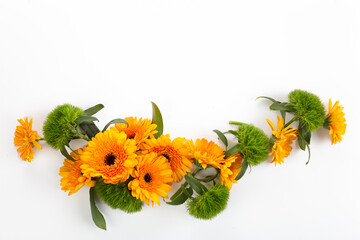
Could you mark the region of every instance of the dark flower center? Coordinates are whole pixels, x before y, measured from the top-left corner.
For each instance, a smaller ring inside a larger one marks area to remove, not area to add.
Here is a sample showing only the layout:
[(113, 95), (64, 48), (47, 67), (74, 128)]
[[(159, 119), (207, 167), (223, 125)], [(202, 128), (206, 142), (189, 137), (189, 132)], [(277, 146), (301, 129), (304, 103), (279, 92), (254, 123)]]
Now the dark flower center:
[(132, 133), (128, 135), (128, 139), (134, 139), (136, 135), (136, 133)]
[(111, 154), (106, 155), (105, 160), (105, 164), (109, 166), (113, 165), (115, 162), (116, 157), (111, 153)]
[(145, 182), (149, 183), (152, 179), (150, 174), (148, 173), (146, 173), (144, 177)]
[(170, 158), (167, 154), (162, 154), (162, 156), (166, 158), (168, 161), (169, 163), (171, 159)]

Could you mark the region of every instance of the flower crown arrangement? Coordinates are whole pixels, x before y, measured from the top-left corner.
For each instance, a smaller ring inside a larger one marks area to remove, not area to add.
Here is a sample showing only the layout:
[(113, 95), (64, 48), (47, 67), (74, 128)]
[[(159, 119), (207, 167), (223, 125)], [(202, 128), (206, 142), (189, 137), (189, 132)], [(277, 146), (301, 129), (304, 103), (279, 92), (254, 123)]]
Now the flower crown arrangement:
[[(93, 221), (100, 228), (106, 230), (106, 223), (102, 213), (98, 210), (95, 200), (96, 195), (112, 208), (121, 210), (127, 213), (141, 212), (144, 202), (148, 205), (160, 204), (160, 197), (169, 205), (178, 205), (186, 203), (189, 214), (200, 219), (211, 219), (223, 211), (226, 207), (232, 185), (242, 178), (249, 167), (255, 166), (265, 161), (270, 155), (275, 166), (283, 163), (292, 150), (293, 141), (297, 141), (299, 148), (308, 151), (310, 160), (310, 146), (311, 134), (321, 127), (329, 130), (332, 145), (340, 142), (346, 130), (346, 125), (343, 110), (338, 101), (333, 105), (330, 98), (328, 113), (317, 95), (301, 90), (293, 90), (288, 95), (288, 102), (281, 102), (269, 97), (262, 96), (257, 98), (271, 101), (270, 110), (280, 111), (277, 117), (277, 127), (268, 119), (266, 119), (272, 131), (272, 136), (268, 136), (260, 129), (251, 124), (233, 121), (228, 122), (237, 129), (224, 132), (214, 130), (224, 148), (206, 139), (189, 140), (182, 137), (171, 139), (169, 134), (163, 135), (163, 121), (161, 113), (156, 104), (152, 103), (153, 112), (151, 120), (134, 117), (119, 118), (110, 121), (101, 131), (95, 123), (98, 119), (94, 115), (105, 106), (100, 104), (85, 110), (69, 104), (57, 106), (48, 116), (43, 125), (43, 138), (38, 135), (37, 131), (32, 130), (32, 119), (24, 118), (17, 121), (21, 124), (16, 127), (14, 143), (21, 158), (29, 163), (33, 158), (34, 148), (41, 149), (40, 141), (44, 141), (53, 148), (60, 151), (65, 159), (59, 171), (61, 189), (71, 195), (75, 193), (85, 185), (90, 187), (90, 208)], [(78, 139), (86, 140), (87, 144), (78, 149), (72, 149), (69, 143)], [(227, 135), (231, 135), (236, 142), (230, 148)], [(168, 193), (174, 189), (178, 190), (169, 198)], [(289, 114), (293, 117), (286, 123), (286, 118)], [(298, 128), (291, 127), (294, 122)]]

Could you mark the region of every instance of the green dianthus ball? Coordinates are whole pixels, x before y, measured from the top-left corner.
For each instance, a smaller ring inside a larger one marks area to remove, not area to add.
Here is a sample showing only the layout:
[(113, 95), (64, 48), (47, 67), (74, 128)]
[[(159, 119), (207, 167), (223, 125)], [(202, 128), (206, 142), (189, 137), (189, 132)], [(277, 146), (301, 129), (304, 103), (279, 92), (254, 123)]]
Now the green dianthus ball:
[(94, 187), (99, 197), (107, 204), (111, 207), (115, 209), (120, 209), (128, 213), (132, 213), (140, 211), (142, 209), (143, 203), (141, 200), (137, 199), (131, 195), (131, 191), (127, 187), (127, 182), (120, 182), (116, 184), (109, 184), (105, 183), (101, 178)]
[(59, 149), (66, 144), (67, 144), (73, 139), (78, 137), (74, 129), (75, 123), (74, 123), (77, 118), (83, 114), (83, 110), (77, 107), (73, 106), (69, 104), (63, 104), (65, 105), (60, 105), (55, 108), (52, 112), (48, 114), (47, 118), (43, 126), (44, 137), (47, 143), (52, 147), (56, 149)]
[(239, 126), (236, 137), (238, 138), (238, 144), (241, 153), (244, 157), (247, 162), (252, 165), (256, 165), (266, 160), (268, 156), (269, 152), (269, 145), (270, 141), (266, 134), (260, 129), (250, 124), (243, 124)]
[(202, 219), (210, 219), (214, 217), (225, 209), (226, 207), (229, 196), (229, 190), (223, 185), (215, 185), (210, 188), (209, 191), (203, 194), (196, 197), (187, 203), (187, 207), (189, 214), (197, 218)]
[(299, 117), (302, 123), (311, 131), (315, 130), (322, 126), (324, 122), (326, 117), (325, 108), (318, 96), (315, 95), (306, 91), (300, 90), (295, 90), (290, 92), (288, 97), (291, 104), (293, 104), (295, 112), (295, 116)]

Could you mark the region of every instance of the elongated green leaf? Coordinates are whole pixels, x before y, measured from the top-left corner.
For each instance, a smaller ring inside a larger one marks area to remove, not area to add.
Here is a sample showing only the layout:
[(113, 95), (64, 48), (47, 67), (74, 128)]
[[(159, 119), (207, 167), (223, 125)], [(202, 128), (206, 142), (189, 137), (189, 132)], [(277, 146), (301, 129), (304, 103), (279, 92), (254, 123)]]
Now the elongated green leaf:
[(156, 124), (157, 126), (156, 130), (159, 131), (153, 136), (156, 138), (160, 137), (162, 135), (163, 131), (163, 122), (162, 115), (157, 105), (153, 102), (152, 103), (152, 110), (153, 108), (152, 117), (152, 123)]
[(311, 131), (306, 128), (305, 125), (303, 125), (300, 121), (298, 129), (298, 143), (300, 148), (305, 151), (306, 147), (306, 146), (310, 144), (311, 136)]
[(235, 145), (231, 148), (225, 152), (225, 158), (227, 158), (233, 155), (234, 154), (239, 152), (240, 154), (241, 150), (240, 145), (237, 144)]
[(277, 110), (288, 111), (290, 110), (288, 106), (288, 103), (274, 102), (276, 103), (271, 104), (270, 107), (271, 110)]
[(281, 115), (284, 120), (286, 119), (286, 111), (284, 110), (280, 110)]
[(100, 121), (96, 118), (91, 116), (86, 116), (82, 115), (84, 116), (79, 116), (75, 121), (76, 124), (79, 125), (82, 123), (90, 123), (96, 121)]
[(236, 177), (235, 180), (240, 180), (244, 175), (248, 167), (248, 164), (246, 160), (244, 160), (241, 165), (241, 169), (239, 173)]
[(244, 123), (236, 121), (229, 121), (229, 124), (234, 125), (243, 126), (244, 124)]
[(62, 146), (60, 149), (61, 154), (65, 157), (70, 160), (75, 161), (75, 159), (73, 159), (67, 151), (65, 147), (66, 146)]
[(188, 198), (182, 191), (180, 195), (179, 195), (174, 199), (170, 202), (166, 202), (167, 204), (172, 205), (180, 205), (184, 203)]
[(194, 190), (199, 194), (201, 195), (208, 191), (206, 187), (192, 176), (188, 174), (186, 176), (185, 174), (185, 179), (191, 187)]
[(87, 123), (87, 124), (89, 127), (91, 131), (94, 136), (101, 131), (99, 129), (95, 124), (96, 123)]
[(216, 129), (214, 130), (213, 130), (218, 136), (220, 140), (221, 140), (226, 147), (228, 146), (228, 142), (227, 139), (223, 133)]
[(86, 135), (91, 139), (96, 136), (96, 134), (100, 132), (100, 131), (97, 126), (93, 123), (89, 123), (85, 122), (86, 123), (83, 123), (79, 125), (81, 129), (85, 131)]
[(178, 191), (170, 198), (171, 200), (171, 202), (166, 202), (167, 204), (172, 205), (179, 205), (184, 203), (187, 199), (191, 197), (193, 193), (193, 189), (191, 187), (185, 188), (185, 184), (182, 184)]
[(129, 124), (124, 120), (119, 118), (118, 119), (114, 119), (109, 122), (104, 128), (102, 131), (102, 132), (106, 131), (108, 127), (112, 124), (119, 123), (123, 123), (127, 125)]
[(95, 203), (95, 191), (93, 187), (91, 187), (89, 192), (90, 196), (90, 202), (91, 212), (92, 218), (95, 224), (100, 228), (104, 230), (106, 230), (106, 222), (102, 214), (98, 209)]
[(104, 108), (104, 105), (102, 104), (98, 104), (94, 106), (90, 108), (89, 108), (84, 111), (84, 115), (91, 116), (98, 112), (99, 111), (103, 108)]
[(231, 134), (237, 137), (238, 136), (238, 132), (233, 130), (228, 130), (228, 132), (223, 133), (226, 134)]
[(177, 197), (182, 193), (182, 188), (180, 187), (170, 198), (171, 201), (175, 199)]
[(302, 135), (307, 143), (308, 144), (310, 144), (311, 138), (311, 131), (309, 129), (305, 128), (303, 128)]
[(269, 97), (264, 96), (260, 96), (256, 98), (256, 100), (262, 98), (267, 99), (273, 102), (279, 102), (274, 99)]
[(298, 144), (300, 148), (300, 149), (304, 151), (306, 148), (307, 143), (306, 142), (304, 138), (299, 134), (298, 137)]
[(171, 202), (166, 202), (167, 204), (172, 205), (180, 205), (184, 203), (189, 197), (182, 191), (181, 192), (181, 193), (173, 199), (172, 200)]
[(180, 187), (183, 189), (183, 193), (189, 198), (193, 195), (193, 189), (190, 187), (186, 188), (183, 186)]

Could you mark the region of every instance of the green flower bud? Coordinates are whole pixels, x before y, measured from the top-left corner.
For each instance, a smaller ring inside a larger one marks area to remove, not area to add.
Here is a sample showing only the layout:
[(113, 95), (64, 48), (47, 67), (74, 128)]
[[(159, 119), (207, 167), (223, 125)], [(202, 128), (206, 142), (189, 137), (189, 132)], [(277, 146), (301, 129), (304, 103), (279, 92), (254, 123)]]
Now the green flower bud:
[(98, 196), (107, 204), (111, 207), (115, 209), (120, 209), (128, 213), (132, 213), (137, 212), (142, 210), (143, 202), (139, 199), (137, 199), (131, 195), (131, 191), (127, 187), (127, 182), (120, 182), (116, 184), (110, 184), (104, 183), (103, 179), (100, 179), (97, 183), (95, 187)]
[(238, 139), (238, 145), (241, 153), (244, 157), (247, 162), (252, 165), (256, 165), (266, 160), (268, 156), (269, 152), (269, 147), (270, 141), (267, 135), (260, 129), (250, 124), (240, 124), (236, 136)]
[(191, 201), (187, 202), (187, 207), (189, 214), (197, 218), (202, 219), (210, 219), (214, 217), (225, 209), (226, 207), (229, 196), (229, 190), (223, 185), (215, 185), (210, 188), (207, 192), (192, 199)]
[(74, 128), (75, 124), (75, 120), (81, 115), (83, 114), (83, 110), (77, 107), (73, 106), (69, 104), (63, 104), (65, 105), (60, 105), (55, 108), (52, 112), (48, 114), (47, 118), (43, 126), (44, 137), (47, 143), (52, 147), (56, 149), (59, 149), (70, 142), (73, 138), (78, 138), (77, 134)]
[(301, 124), (303, 124), (311, 131), (315, 130), (322, 126), (323, 126), (326, 117), (325, 108), (318, 96), (315, 95), (306, 91), (300, 90), (295, 90), (290, 92), (288, 97), (291, 104), (293, 104), (295, 112), (294, 111), (295, 116), (299, 118)]

